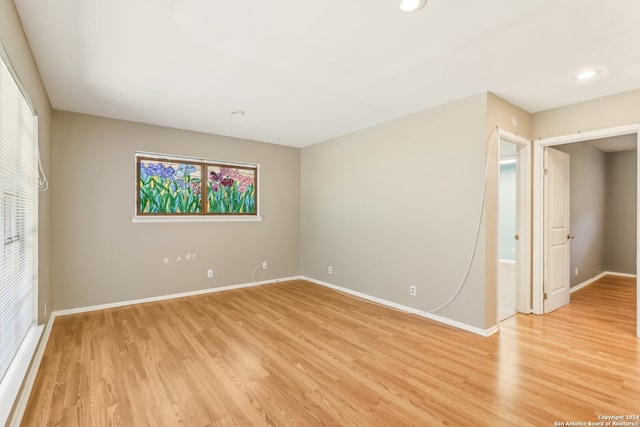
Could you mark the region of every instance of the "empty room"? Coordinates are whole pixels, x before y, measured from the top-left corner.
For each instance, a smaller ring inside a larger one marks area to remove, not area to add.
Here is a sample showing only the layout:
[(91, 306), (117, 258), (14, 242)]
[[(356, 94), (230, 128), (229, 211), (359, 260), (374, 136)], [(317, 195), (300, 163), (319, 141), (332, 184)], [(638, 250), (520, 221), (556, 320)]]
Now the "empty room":
[(177, 1), (1, 0), (0, 5), (0, 252), (0, 425), (12, 426), (375, 426), (640, 425), (640, 328), (637, 281), (640, 106), (640, 1), (463, 0)]

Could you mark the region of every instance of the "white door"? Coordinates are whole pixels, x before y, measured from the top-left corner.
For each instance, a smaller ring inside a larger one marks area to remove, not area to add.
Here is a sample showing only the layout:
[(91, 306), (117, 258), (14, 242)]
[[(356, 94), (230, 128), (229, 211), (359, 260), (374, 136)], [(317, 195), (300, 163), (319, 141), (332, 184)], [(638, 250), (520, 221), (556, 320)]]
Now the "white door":
[(572, 237), (570, 230), (570, 158), (569, 154), (547, 147), (544, 151), (544, 264), (543, 272), (544, 292), (544, 312), (547, 313), (569, 303), (570, 277), (570, 241)]

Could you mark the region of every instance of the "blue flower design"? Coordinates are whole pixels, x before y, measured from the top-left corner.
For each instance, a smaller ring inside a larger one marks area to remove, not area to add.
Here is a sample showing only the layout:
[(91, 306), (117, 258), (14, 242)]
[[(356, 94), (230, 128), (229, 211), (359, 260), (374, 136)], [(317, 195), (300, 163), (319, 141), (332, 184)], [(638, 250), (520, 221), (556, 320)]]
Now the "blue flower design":
[(175, 169), (172, 167), (170, 166), (166, 168), (162, 168), (160, 174), (161, 177), (166, 179), (167, 178), (171, 178), (175, 173)]
[(194, 172), (196, 171), (196, 167), (193, 165), (185, 164), (181, 164), (179, 167), (179, 171), (181, 171), (185, 173), (185, 174), (189, 174)]
[(178, 189), (183, 190), (187, 189), (189, 186), (189, 184), (185, 181), (181, 179), (178, 179), (174, 181), (177, 185)]
[(147, 170), (147, 174), (153, 176), (159, 176), (161, 173), (163, 168), (162, 164), (160, 164), (154, 165), (153, 163), (149, 163)]

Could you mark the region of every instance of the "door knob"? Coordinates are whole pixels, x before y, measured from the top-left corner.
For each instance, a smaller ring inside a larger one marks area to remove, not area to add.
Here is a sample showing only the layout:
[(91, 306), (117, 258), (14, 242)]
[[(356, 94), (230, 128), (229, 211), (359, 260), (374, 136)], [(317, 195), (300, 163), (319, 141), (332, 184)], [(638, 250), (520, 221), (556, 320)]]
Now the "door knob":
[(567, 237), (567, 239), (574, 239), (575, 237), (575, 235), (573, 234), (568, 234)]

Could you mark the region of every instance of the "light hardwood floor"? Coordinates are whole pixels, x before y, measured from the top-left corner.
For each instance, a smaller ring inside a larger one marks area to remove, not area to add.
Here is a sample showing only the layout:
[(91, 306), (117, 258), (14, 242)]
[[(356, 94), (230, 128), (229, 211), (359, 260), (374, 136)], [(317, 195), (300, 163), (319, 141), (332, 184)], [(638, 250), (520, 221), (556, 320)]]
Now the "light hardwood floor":
[(609, 277), (573, 294), (571, 304), (545, 316), (517, 315), (503, 322), (499, 334), (485, 338), (415, 316), (364, 302), (309, 282), (295, 281), (62, 317), (56, 319), (22, 425), (223, 426), (235, 425), (426, 426), (435, 425), (474, 426), (553, 426), (555, 421), (598, 421), (598, 415), (640, 414), (640, 341), (635, 336), (635, 280)]
[(502, 321), (516, 314), (516, 264), (513, 262), (509, 262), (501, 260), (498, 265), (498, 320)]

